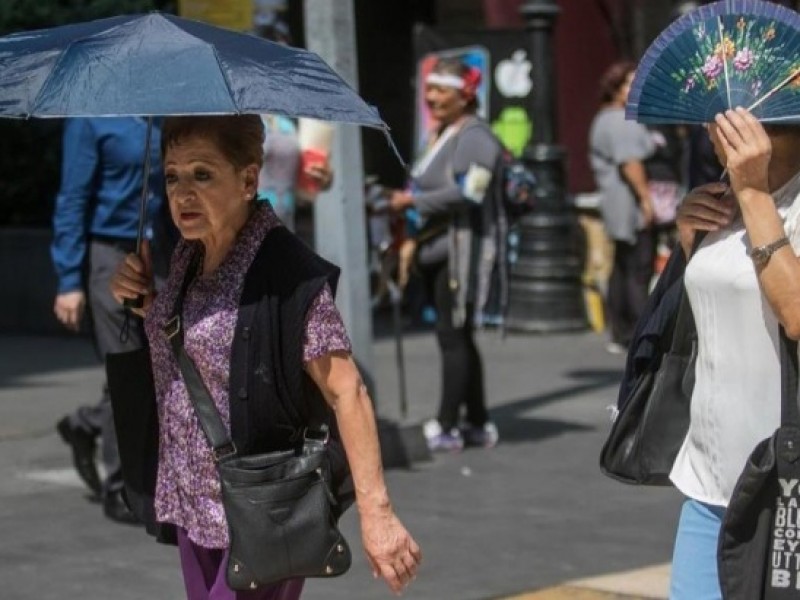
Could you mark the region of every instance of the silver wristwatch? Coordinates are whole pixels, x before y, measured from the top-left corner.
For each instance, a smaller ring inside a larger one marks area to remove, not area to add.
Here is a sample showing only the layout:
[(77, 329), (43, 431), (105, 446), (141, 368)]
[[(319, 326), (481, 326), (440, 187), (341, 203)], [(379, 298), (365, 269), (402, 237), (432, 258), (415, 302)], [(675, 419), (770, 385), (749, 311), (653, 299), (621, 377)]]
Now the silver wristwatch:
[(784, 246), (789, 244), (789, 239), (785, 236), (769, 244), (756, 247), (750, 251), (750, 256), (758, 270), (766, 266), (774, 252)]

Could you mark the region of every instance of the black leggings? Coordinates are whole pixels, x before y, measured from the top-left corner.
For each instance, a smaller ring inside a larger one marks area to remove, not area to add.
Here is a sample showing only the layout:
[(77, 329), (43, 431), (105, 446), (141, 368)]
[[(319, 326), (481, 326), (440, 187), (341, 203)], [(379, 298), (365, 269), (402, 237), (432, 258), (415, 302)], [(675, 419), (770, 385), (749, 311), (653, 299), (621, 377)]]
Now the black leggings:
[(489, 420), (485, 404), (482, 362), (473, 335), (473, 310), (468, 308), (466, 322), (460, 327), (454, 327), (452, 321), (454, 302), (453, 294), (449, 288), (447, 262), (444, 261), (422, 267), (422, 272), (429, 297), (433, 299), (437, 311), (436, 334), (442, 358), (441, 385), (441, 395), (438, 420), (445, 432), (458, 426), (461, 406), (466, 406), (466, 421), (470, 426), (481, 427)]
[(607, 301), (612, 341), (625, 345), (629, 344), (636, 324), (643, 312), (647, 300), (650, 281), (653, 274), (653, 267), (655, 244), (652, 230), (648, 229), (637, 233), (637, 238), (635, 244), (617, 240), (615, 244), (615, 251), (613, 268), (609, 283)]

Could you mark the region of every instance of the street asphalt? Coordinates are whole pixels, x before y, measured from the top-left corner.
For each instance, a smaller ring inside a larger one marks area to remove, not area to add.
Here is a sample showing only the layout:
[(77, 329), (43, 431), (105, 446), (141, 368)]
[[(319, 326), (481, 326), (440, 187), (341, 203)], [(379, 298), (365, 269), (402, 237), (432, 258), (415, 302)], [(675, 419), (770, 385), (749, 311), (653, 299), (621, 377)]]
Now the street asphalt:
[[(675, 490), (628, 487), (601, 475), (596, 458), (609, 426), (607, 406), (614, 402), (624, 358), (605, 353), (602, 334), (514, 335), (503, 339), (489, 330), (478, 336), (484, 357), (490, 408), (502, 436), (498, 448), (443, 455), (386, 473), (395, 508), (422, 547), (425, 559), (418, 577), (403, 597), (434, 600), (537, 599), (664, 598), (674, 529), (681, 499)], [(115, 524), (104, 518), (99, 505), (91, 503), (71, 467), (68, 451), (55, 432), (54, 424), (67, 410), (96, 401), (104, 377), (86, 338), (0, 336), (0, 600), (106, 600), (181, 599), (184, 595), (175, 549), (153, 543), (140, 528)], [(401, 414), (394, 338), (379, 327), (374, 346), (375, 399), (379, 416), (401, 426), (412, 426), (435, 414), (438, 389), (438, 357), (434, 337), (429, 330), (404, 335), (409, 410), (406, 417)], [(354, 550), (354, 568), (340, 579), (308, 581), (304, 598), (311, 600), (360, 600), (392, 597), (387, 587), (372, 578), (361, 550), (355, 509), (343, 516), (342, 527)]]

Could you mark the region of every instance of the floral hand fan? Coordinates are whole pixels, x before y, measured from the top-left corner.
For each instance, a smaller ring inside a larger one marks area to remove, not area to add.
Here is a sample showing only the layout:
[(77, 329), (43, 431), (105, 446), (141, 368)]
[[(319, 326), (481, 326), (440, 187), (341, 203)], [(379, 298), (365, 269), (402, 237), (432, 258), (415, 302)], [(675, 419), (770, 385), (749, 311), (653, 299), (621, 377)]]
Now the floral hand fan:
[(626, 109), (626, 118), (649, 124), (692, 123), (712, 123), (716, 114), (739, 106), (747, 108), (762, 122), (800, 123), (800, 13), (762, 0), (723, 0), (712, 4), (702, 6), (678, 19), (658, 36), (640, 62), (632, 84)]

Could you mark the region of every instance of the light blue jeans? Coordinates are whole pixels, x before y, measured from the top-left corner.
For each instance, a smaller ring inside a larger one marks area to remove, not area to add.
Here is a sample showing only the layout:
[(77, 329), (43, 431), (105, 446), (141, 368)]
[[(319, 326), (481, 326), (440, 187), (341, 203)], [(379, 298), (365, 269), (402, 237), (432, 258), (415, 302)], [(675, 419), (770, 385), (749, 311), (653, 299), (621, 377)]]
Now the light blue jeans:
[(721, 506), (715, 506), (688, 499), (683, 504), (680, 516), (673, 555), (669, 600), (721, 600), (722, 596), (718, 577), (717, 562), (717, 548), (719, 535), (725, 508)]

